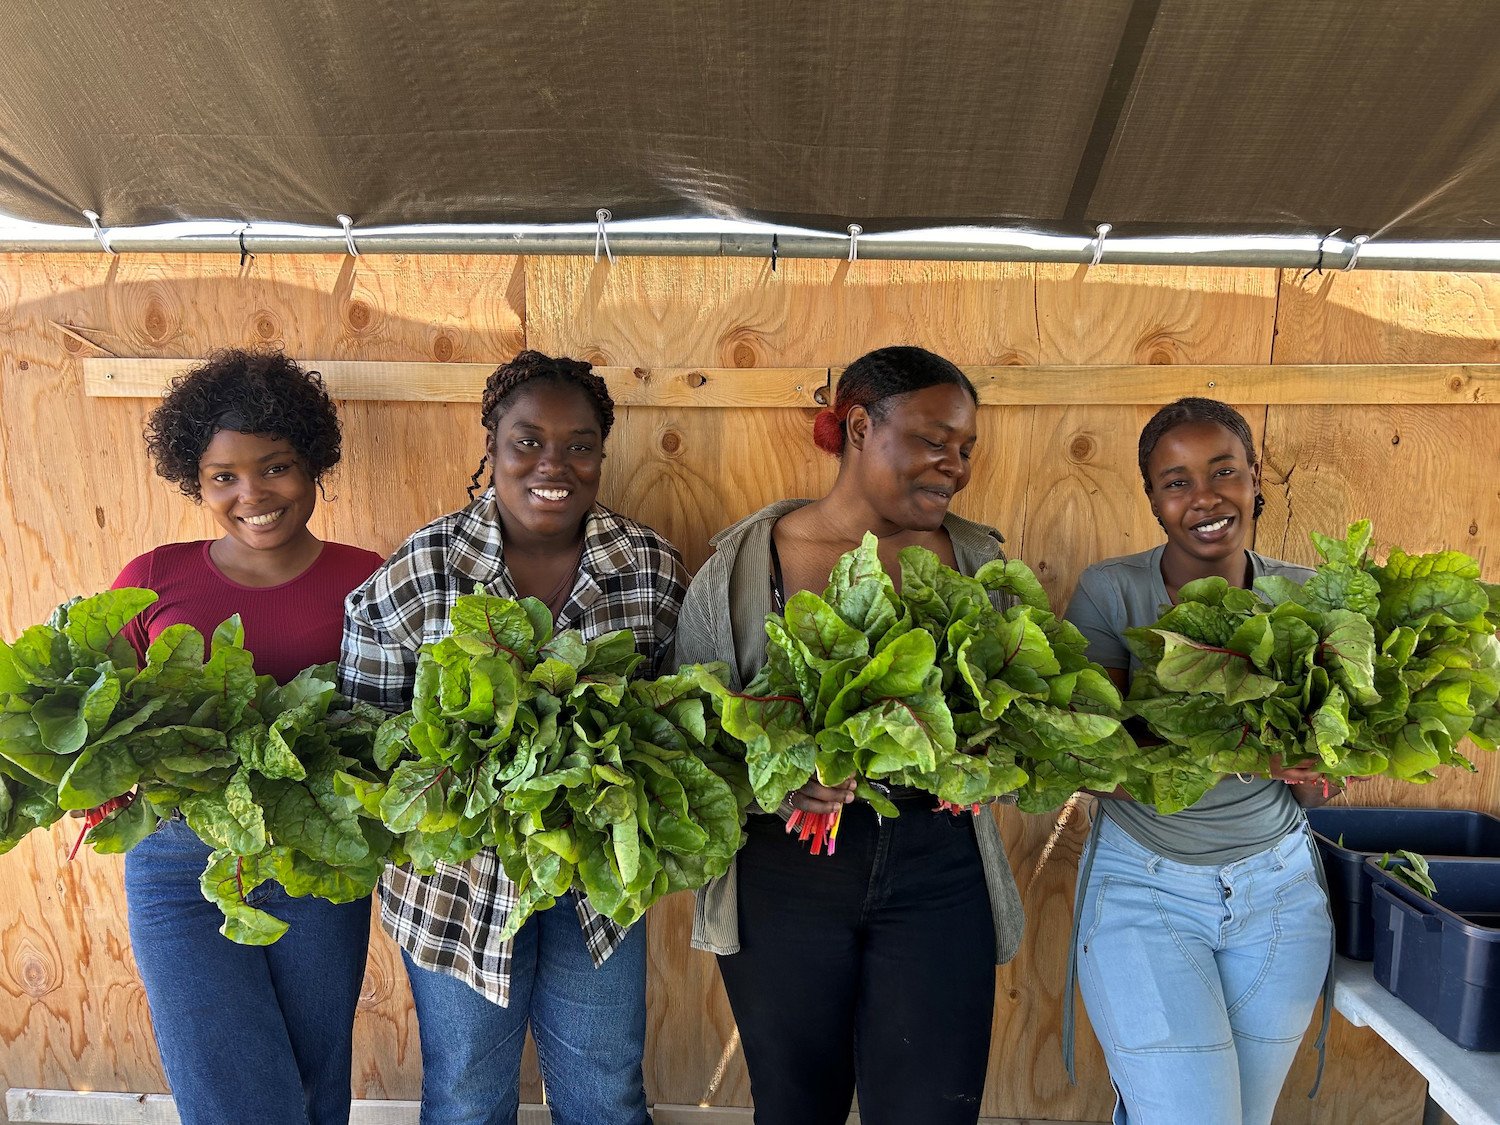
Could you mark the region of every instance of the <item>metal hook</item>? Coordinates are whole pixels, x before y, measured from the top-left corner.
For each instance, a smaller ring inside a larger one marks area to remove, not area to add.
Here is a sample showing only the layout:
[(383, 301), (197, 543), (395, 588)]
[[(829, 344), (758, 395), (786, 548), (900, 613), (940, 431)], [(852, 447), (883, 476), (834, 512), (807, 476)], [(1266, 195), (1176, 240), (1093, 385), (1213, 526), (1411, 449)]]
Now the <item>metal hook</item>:
[(343, 229), (348, 254), (353, 257), (361, 256), (357, 247), (353, 232), (353, 220), (349, 215), (340, 214), (335, 217)]
[(82, 214), (90, 222), (94, 235), (101, 246), (107, 253), (114, 255), (118, 253), (111, 245), (107, 233), (101, 225), (100, 216), (92, 210), (83, 210)]
[(1108, 223), (1101, 223), (1096, 228), (1096, 235), (1092, 241), (1093, 249), (1090, 268), (1097, 267), (1102, 260), (1106, 238), (1112, 230), (1112, 225)]
[(1352, 248), (1349, 260), (1342, 268), (1342, 272), (1348, 272), (1354, 269), (1364, 245), (1369, 241), (1370, 236), (1364, 235), (1357, 235), (1351, 241)]
[(613, 265), (614, 260), (608, 239), (606, 224), (613, 218), (609, 209), (600, 208), (596, 211), (597, 231), (594, 258), (595, 263), (599, 260), (601, 249), (607, 260)]
[(848, 261), (852, 263), (858, 261), (858, 240), (863, 231), (862, 227), (858, 224), (851, 224), (846, 228), (850, 239), (850, 244), (848, 257)]

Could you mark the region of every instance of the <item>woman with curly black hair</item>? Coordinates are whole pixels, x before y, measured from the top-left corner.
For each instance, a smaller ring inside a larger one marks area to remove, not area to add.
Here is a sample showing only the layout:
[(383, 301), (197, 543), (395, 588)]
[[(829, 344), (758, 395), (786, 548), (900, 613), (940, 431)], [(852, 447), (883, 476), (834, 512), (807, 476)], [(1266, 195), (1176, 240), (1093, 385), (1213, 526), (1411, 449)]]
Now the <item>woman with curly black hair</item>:
[[(158, 474), (209, 511), (223, 533), (216, 539), (163, 545), (128, 563), (114, 585), (152, 588), (160, 598), (127, 626), (127, 636), (141, 655), (167, 626), (186, 622), (208, 637), (223, 620), (238, 612), (258, 671), (284, 683), (306, 667), (338, 659), (345, 596), (381, 565), (380, 555), (316, 538), (308, 528), (324, 476), (340, 460), (340, 421), (320, 378), (280, 353), (225, 350), (176, 380), (148, 424), (146, 437)], [(158, 1047), (183, 1125), (344, 1125), (349, 1118), (353, 1019), (366, 959), (371, 907), (365, 900), (339, 905), (314, 898), (290, 898), (277, 883), (265, 883), (251, 898), (291, 924), (284, 938), (267, 948), (238, 945), (219, 934), (220, 913), (200, 892), (199, 881), (210, 850), (179, 817), (170, 818), (126, 856), (126, 887), (131, 943), (146, 989)]]
[[(489, 484), (476, 500), (417, 531), (368, 582), (349, 596), (339, 685), (346, 694), (395, 712), (411, 705), (419, 648), (451, 632), (448, 614), (458, 597), (480, 588), (498, 597), (536, 597), (547, 605), (560, 629), (579, 629), (587, 639), (624, 628), (632, 634), (644, 676), (656, 676), (668, 660), (687, 577), (677, 550), (655, 531), (597, 504), (605, 444), (615, 417), (606, 384), (585, 362), (525, 351), (489, 376), (480, 406), (487, 447), (470, 491)], [(422, 1125), (513, 1125), (517, 1118), (521, 1053), (528, 1026), (533, 1033), (554, 1125), (648, 1125), (641, 1066), (645, 1034), (645, 925), (622, 929), (572, 892), (526, 922), (512, 941), (500, 937), (517, 895), (491, 848), (460, 865), (440, 864), (432, 877), (388, 867), (380, 892), (382, 925), (403, 951), (417, 1011), (423, 1060)]]

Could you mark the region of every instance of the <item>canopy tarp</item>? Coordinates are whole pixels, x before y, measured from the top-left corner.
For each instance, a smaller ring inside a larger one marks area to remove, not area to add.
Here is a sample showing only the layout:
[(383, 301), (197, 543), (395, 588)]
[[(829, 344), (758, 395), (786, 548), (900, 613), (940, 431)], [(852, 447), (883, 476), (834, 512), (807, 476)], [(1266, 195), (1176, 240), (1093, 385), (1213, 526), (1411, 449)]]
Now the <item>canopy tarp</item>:
[(330, 224), (342, 212), (361, 224), (589, 222), (601, 206), (618, 218), (740, 217), (841, 232), (849, 222), (873, 231), (971, 223), (1081, 232), (1108, 221), (1117, 233), (1356, 232), (1411, 239), (1500, 238), (1500, 0), (925, 0), (655, 0), (443, 0), (6, 0), (0, 19), (0, 212), (35, 222), (77, 224), (90, 208), (110, 227), (197, 218)]

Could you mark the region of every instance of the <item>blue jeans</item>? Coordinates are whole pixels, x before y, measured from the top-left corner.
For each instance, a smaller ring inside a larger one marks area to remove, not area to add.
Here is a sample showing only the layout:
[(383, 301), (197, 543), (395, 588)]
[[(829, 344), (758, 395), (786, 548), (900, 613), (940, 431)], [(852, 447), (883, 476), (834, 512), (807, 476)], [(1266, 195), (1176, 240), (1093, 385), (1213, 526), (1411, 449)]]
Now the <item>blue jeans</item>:
[(642, 1072), (645, 1031), (646, 926), (642, 921), (628, 930), (620, 946), (596, 969), (584, 941), (572, 893), (526, 921), (514, 940), (509, 1006), (501, 1008), (454, 976), (420, 967), (403, 951), (418, 1018), (423, 1064), (421, 1125), (513, 1125), (517, 1121), (521, 1056), (527, 1025), (531, 1027), (554, 1125), (649, 1125)]
[(345, 1125), (349, 1119), (353, 1022), (366, 962), (371, 912), (368, 898), (340, 906), (310, 897), (292, 898), (276, 883), (262, 884), (248, 900), (291, 924), (282, 938), (268, 947), (240, 946), (217, 933), (223, 916), (200, 892), (200, 878), (211, 850), (181, 820), (169, 819), (126, 855), (125, 872), (130, 939), (147, 995), (157, 1044), (182, 1125)]
[(1222, 867), (1176, 863), (1150, 852), (1106, 817), (1096, 838), (1092, 869), (1081, 895), (1080, 989), (1119, 1096), (1114, 1125), (1267, 1125), (1317, 1000), (1330, 960), (1332, 930), (1326, 896), (1318, 882), (1307, 831), (1299, 827), (1274, 847)]

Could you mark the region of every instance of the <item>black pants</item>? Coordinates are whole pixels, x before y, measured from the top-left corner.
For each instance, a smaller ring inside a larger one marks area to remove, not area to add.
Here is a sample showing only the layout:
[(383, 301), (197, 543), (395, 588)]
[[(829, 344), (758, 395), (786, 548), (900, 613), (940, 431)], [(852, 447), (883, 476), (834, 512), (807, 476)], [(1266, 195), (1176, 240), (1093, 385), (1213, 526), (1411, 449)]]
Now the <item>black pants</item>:
[(995, 985), (995, 940), (991, 913), (971, 815), (936, 813), (919, 802), (903, 802), (901, 816), (879, 822), (869, 805), (858, 801), (845, 808), (835, 856), (811, 856), (777, 817), (753, 816), (738, 862), (740, 953), (718, 959), (749, 1067), (756, 1125), (844, 1125), (857, 1086), (863, 1125), (973, 1125), (979, 1115), (988, 1058)]

